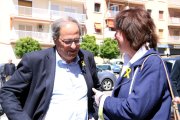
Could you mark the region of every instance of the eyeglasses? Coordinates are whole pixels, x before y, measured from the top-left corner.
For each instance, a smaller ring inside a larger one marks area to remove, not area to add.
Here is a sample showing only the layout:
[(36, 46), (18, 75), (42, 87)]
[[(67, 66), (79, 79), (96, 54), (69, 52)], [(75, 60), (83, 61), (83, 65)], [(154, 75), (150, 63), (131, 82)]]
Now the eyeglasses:
[(78, 38), (70, 39), (65, 39), (59, 38), (62, 42), (68, 46), (71, 46), (73, 42), (77, 45), (79, 45), (81, 40), (82, 40), (82, 38)]

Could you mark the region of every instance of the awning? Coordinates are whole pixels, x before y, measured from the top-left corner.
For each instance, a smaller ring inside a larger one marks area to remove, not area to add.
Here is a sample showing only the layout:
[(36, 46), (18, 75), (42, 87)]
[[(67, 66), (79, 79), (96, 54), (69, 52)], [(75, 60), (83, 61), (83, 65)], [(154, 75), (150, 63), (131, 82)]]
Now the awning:
[(114, 19), (107, 19), (107, 26), (110, 28), (114, 28)]
[(101, 23), (94, 23), (94, 25), (95, 29), (101, 30), (100, 29), (102, 28)]

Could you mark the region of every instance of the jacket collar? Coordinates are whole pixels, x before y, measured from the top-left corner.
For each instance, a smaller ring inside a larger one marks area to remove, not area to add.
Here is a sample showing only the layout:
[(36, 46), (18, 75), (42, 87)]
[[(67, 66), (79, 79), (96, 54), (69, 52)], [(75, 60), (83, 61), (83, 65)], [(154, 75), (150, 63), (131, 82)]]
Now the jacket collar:
[[(131, 71), (130, 76), (131, 74), (131, 78), (132, 78), (132, 74), (133, 75), (136, 68), (141, 66), (142, 64), (142, 63), (147, 56), (151, 54), (158, 54), (158, 52), (153, 49), (148, 50), (140, 59), (137, 60), (137, 61), (130, 65)], [(120, 86), (129, 82), (130, 82), (130, 79), (123, 80), (124, 78), (123, 77), (119, 77), (117, 80), (117, 82), (113, 92), (112, 95), (116, 95), (116, 91)], [(123, 74), (122, 76), (124, 76)]]
[(83, 74), (86, 73), (86, 63), (84, 62), (86, 62), (84, 58), (84, 54), (83, 54), (81, 49), (80, 49), (78, 54), (79, 58), (79, 61), (78, 62), (80, 66), (80, 68)]
[(142, 57), (133, 64), (131, 65), (134, 67), (141, 66), (142, 63), (145, 58), (151, 54), (158, 54), (158, 52), (151, 48), (151, 49), (146, 52)]

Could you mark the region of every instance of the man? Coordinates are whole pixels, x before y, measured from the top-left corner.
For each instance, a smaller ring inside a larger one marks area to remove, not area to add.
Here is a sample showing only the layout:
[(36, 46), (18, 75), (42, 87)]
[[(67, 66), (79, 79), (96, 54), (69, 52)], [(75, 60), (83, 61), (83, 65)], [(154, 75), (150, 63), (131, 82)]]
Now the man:
[(180, 96), (179, 98), (180, 94), (180, 60), (176, 60), (172, 70), (171, 73), (172, 86), (175, 97), (175, 99), (173, 101), (179, 104), (178, 107), (179, 113), (180, 111)]
[(19, 64), (16, 71), (12, 77), (5, 85), (2, 89), (0, 95), (2, 102), (2, 106), (8, 118), (12, 120), (60, 120), (84, 120), (91, 119), (95, 112), (95, 108), (93, 106), (94, 100), (92, 97), (93, 93), (91, 89), (94, 87), (98, 89), (100, 86), (99, 81), (97, 77), (95, 61), (92, 53), (80, 49), (80, 36), (81, 34), (79, 25), (76, 20), (70, 17), (59, 19), (52, 24), (52, 34), (55, 45), (53, 48), (43, 50), (26, 54), (22, 59)]
[(15, 65), (16, 64), (12, 63), (12, 59), (10, 59), (9, 58), (8, 63), (5, 64), (4, 68), (4, 72), (6, 79), (6, 81), (10, 79), (10, 78), (13, 74), (14, 73), (16, 68), (15, 69)]

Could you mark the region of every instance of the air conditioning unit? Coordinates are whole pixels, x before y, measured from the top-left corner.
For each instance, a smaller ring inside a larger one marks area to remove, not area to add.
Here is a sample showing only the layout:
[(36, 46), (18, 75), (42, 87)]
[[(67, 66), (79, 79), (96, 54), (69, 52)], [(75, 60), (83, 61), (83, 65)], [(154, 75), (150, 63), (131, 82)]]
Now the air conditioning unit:
[(39, 31), (42, 31), (44, 29), (44, 25), (42, 24), (38, 24), (37, 28), (38, 28)]

